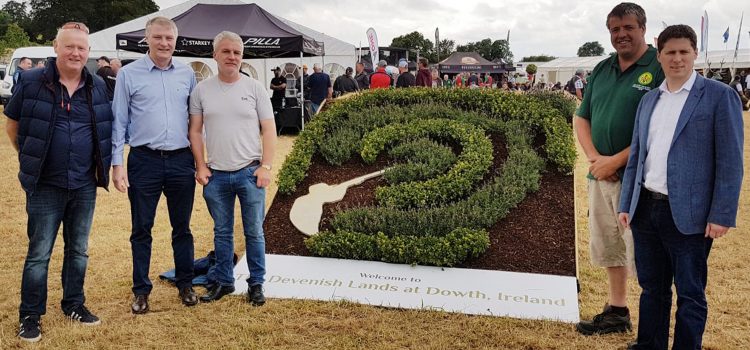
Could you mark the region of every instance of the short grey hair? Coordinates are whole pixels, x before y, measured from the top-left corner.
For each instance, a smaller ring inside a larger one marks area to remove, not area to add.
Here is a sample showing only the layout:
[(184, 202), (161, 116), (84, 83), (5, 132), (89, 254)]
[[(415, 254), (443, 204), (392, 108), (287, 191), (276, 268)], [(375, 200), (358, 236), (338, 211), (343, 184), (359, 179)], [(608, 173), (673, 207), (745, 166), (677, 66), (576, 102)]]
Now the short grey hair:
[(314, 63), (313, 68), (315, 70), (320, 70), (322, 69), (320, 63)]
[(178, 35), (178, 30), (175, 22), (167, 17), (161, 16), (157, 16), (148, 20), (145, 27), (145, 36), (148, 37), (150, 33), (150, 29), (152, 25), (157, 25), (170, 26), (173, 31), (176, 39)]
[(243, 47), (244, 43), (241, 37), (237, 34), (233, 32), (227, 31), (223, 31), (216, 35), (216, 36), (213, 40), (213, 51), (216, 52), (221, 41), (225, 40), (229, 40), (240, 44), (241, 47)]

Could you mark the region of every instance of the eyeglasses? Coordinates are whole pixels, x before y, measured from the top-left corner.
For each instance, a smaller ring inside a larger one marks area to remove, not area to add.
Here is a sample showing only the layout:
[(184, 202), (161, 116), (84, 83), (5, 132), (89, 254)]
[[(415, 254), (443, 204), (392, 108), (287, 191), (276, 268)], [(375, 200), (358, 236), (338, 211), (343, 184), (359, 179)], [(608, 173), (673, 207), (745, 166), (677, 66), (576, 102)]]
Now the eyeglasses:
[(88, 27), (84, 24), (80, 22), (67, 22), (60, 27), (60, 29), (77, 29), (89, 34), (89, 30)]

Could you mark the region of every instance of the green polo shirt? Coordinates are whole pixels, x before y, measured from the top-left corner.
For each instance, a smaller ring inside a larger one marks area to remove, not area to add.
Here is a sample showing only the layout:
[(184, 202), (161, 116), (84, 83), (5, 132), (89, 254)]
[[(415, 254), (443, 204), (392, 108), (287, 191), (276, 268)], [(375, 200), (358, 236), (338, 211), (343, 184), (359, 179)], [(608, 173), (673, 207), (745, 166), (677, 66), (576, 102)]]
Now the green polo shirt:
[(648, 49), (639, 60), (624, 71), (621, 71), (617, 56), (613, 55), (599, 63), (592, 72), (585, 90), (583, 100), (576, 113), (579, 116), (590, 121), (593, 145), (601, 155), (611, 156), (630, 146), (637, 107), (643, 95), (652, 89), (658, 88), (664, 79), (664, 75), (660, 65), (656, 58), (657, 50), (650, 45)]

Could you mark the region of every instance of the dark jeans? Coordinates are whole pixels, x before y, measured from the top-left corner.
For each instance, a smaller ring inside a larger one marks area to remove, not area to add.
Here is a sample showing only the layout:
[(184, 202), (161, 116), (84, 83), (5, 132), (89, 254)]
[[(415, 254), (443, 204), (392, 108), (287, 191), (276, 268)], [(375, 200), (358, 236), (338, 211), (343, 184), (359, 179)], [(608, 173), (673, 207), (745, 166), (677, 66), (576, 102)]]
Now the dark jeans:
[(85, 300), (83, 287), (88, 258), (87, 254), (89, 233), (91, 228), (96, 197), (96, 185), (92, 183), (74, 191), (39, 183), (34, 193), (26, 198), (26, 209), (28, 216), (27, 232), (29, 239), (29, 247), (23, 270), (21, 293), (21, 302), (19, 312), (21, 318), (31, 315), (42, 315), (46, 312), (48, 265), (60, 225), (63, 224), (64, 254), (62, 272), (63, 295), (61, 304), (63, 311), (67, 312), (77, 306), (84, 304)]
[(634, 241), (634, 246), (637, 275), (641, 289), (637, 349), (667, 349), (668, 344), (672, 299), (671, 285), (674, 281), (677, 293), (677, 305), (675, 331), (673, 349), (700, 349), (708, 312), (705, 291), (707, 280), (707, 260), (713, 240), (704, 237), (704, 233), (684, 234), (677, 229), (673, 220), (668, 200), (654, 200), (642, 196), (631, 224)]
[(189, 149), (182, 152), (164, 154), (132, 147), (128, 157), (128, 175), (129, 183), (128, 196), (131, 204), (132, 230), (130, 239), (133, 258), (133, 293), (137, 295), (150, 293), (152, 285), (148, 275), (150, 266), (152, 242), (152, 229), (158, 203), (162, 193), (166, 196), (169, 218), (172, 228), (171, 236), (174, 262), (176, 269), (176, 284), (178, 288), (191, 287), (194, 273), (193, 268), (194, 251), (193, 238), (189, 226), (193, 204), (195, 186), (194, 173), (195, 175), (194, 159)]
[(214, 221), (214, 239), (216, 263), (209, 271), (208, 276), (209, 281), (227, 286), (234, 286), (233, 268), (234, 244), (234, 217), (235, 199), (239, 198), (245, 240), (246, 256), (250, 277), (247, 281), (249, 286), (263, 284), (265, 273), (265, 242), (263, 228), (265, 205), (265, 188), (257, 188), (257, 177), (252, 174), (260, 167), (256, 165), (236, 171), (230, 172), (212, 170), (212, 175), (209, 182), (203, 189), (203, 194), (209, 211)]

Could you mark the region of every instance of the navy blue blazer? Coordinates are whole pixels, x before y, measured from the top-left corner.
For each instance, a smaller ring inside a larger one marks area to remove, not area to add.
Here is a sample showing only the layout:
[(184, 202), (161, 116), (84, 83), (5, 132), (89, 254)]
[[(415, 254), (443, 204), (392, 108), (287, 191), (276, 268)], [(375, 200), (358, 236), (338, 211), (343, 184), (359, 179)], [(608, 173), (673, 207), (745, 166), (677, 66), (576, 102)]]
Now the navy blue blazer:
[[(729, 227), (735, 227), (739, 196), (743, 173), (743, 125), (741, 103), (735, 91), (725, 84), (698, 75), (679, 117), (673, 137), (667, 160), (667, 186), (672, 215), (677, 228), (684, 234), (704, 234), (707, 222)], [(655, 89), (643, 96), (638, 106), (629, 156), (624, 175), (619, 212), (628, 212), (631, 222), (635, 216), (643, 179), (644, 163), (647, 156), (647, 138), (651, 116), (661, 93), (660, 89)]]

